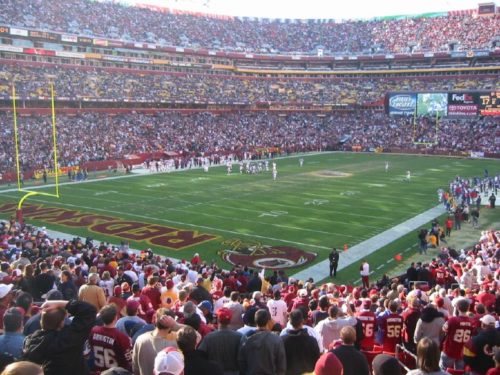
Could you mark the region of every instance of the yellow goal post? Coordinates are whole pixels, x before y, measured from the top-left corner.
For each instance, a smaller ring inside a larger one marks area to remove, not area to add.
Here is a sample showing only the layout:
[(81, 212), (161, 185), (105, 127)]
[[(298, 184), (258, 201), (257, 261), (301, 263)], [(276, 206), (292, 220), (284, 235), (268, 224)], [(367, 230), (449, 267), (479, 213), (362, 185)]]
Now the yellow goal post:
[(15, 154), (18, 191), (25, 194), (19, 200), (17, 208), (17, 215), (18, 221), (22, 223), (22, 205), (27, 198), (31, 196), (39, 195), (58, 198), (60, 197), (59, 184), (59, 169), (57, 147), (57, 132), (56, 125), (55, 102), (54, 87), (53, 83), (50, 83), (51, 103), (52, 127), (53, 152), (55, 177), (55, 193), (50, 193), (25, 189), (22, 177), (22, 171), (20, 165), (19, 134), (17, 115), (16, 91), (15, 84), (12, 84), (12, 98), (13, 114), (14, 132)]

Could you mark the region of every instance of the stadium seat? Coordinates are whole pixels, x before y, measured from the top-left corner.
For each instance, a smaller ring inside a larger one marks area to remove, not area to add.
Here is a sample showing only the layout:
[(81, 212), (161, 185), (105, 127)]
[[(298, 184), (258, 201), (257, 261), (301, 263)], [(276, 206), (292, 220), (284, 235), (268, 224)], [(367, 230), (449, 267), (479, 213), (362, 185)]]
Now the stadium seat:
[(361, 351), (365, 356), (367, 360), (371, 371), (372, 367), (372, 364), (373, 360), (377, 355), (382, 353), (382, 350), (374, 350), (370, 351), (362, 350)]

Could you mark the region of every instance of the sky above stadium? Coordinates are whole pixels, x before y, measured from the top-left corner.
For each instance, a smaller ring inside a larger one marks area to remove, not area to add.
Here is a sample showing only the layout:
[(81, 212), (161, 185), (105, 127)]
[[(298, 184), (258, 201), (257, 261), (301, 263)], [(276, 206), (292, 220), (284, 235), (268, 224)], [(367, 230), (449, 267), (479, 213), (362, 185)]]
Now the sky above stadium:
[(118, 0), (122, 2), (132, 4), (136, 3), (157, 5), (171, 8), (225, 15), (272, 18), (313, 19), (369, 19), (375, 17), (397, 15), (413, 15), (432, 12), (439, 12), (453, 10), (476, 9), (479, 2), (489, 2), (486, 0), (482, 1), (476, 0), (354, 0), (229, 0)]

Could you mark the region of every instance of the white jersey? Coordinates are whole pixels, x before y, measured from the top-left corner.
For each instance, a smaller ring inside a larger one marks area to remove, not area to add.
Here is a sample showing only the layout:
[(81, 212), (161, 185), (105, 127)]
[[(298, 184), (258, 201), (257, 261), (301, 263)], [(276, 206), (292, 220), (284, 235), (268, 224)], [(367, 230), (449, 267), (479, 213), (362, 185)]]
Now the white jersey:
[(407, 171), (407, 173), (406, 177), (408, 181), (411, 179), (411, 172), (409, 171)]
[(385, 171), (387, 172), (389, 168), (389, 162), (385, 162)]
[(268, 300), (267, 304), (271, 317), (275, 322), (279, 323), (282, 327), (282, 328), (286, 326), (287, 322), (287, 305), (285, 301), (281, 300), (273, 300)]
[(221, 308), (227, 303), (231, 302), (231, 299), (228, 297), (222, 296), (222, 297), (215, 301), (214, 306), (214, 313), (218, 313), (216, 312)]
[(273, 180), (276, 180), (277, 178), (277, 171), (275, 168), (272, 172), (273, 178)]
[(302, 167), (304, 162), (304, 160), (305, 159), (301, 158), (300, 157), (299, 162), (300, 167)]

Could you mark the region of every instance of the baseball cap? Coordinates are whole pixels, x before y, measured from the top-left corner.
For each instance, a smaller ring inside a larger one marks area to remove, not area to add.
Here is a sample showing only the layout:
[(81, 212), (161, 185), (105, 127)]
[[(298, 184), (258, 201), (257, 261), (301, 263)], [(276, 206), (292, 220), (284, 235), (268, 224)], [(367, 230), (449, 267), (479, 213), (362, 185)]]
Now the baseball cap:
[(157, 375), (164, 374), (175, 375), (179, 375), (183, 372), (184, 368), (184, 358), (182, 354), (176, 348), (172, 347), (167, 347), (156, 355), (154, 362), (154, 374)]
[(212, 304), (207, 300), (205, 300), (198, 304), (198, 306), (201, 310), (202, 308), (206, 309), (211, 312), (212, 310)]
[(332, 352), (327, 352), (320, 357), (316, 363), (314, 371), (315, 375), (341, 375), (343, 372), (343, 368), (342, 364), (335, 354), (331, 353)]
[(363, 301), (363, 308), (365, 309), (369, 309), (371, 306), (371, 300), (367, 299)]
[(114, 367), (110, 369), (108, 369), (100, 373), (102, 375), (131, 375), (133, 374), (129, 371), (121, 367)]
[(44, 299), (48, 301), (53, 301), (62, 300), (64, 299), (62, 294), (59, 290), (55, 289), (53, 289), (49, 291), (41, 296)]
[(172, 289), (174, 287), (174, 283), (173, 280), (169, 279), (166, 282), (166, 288), (168, 289)]
[(10, 293), (13, 287), (13, 284), (0, 284), (0, 299), (4, 298), (9, 293)]
[(401, 366), (396, 358), (386, 354), (379, 354), (373, 359), (372, 366), (374, 374), (379, 375), (401, 375)]
[(307, 297), (308, 292), (307, 291), (306, 289), (300, 289), (297, 293), (298, 296), (301, 297), (305, 297), (303, 298)]
[(228, 323), (231, 321), (232, 315), (232, 310), (231, 310), (228, 308), (222, 307), (224, 308), (220, 308), (217, 312), (217, 317), (220, 323)]
[(487, 314), (488, 315), (484, 315), (481, 319), (480, 317), (481, 324), (482, 323), (486, 325), (494, 325), (496, 323), (496, 319), (491, 315)]
[(136, 312), (138, 309), (140, 304), (137, 300), (133, 299), (128, 299), (126, 303), (126, 308), (128, 312)]

